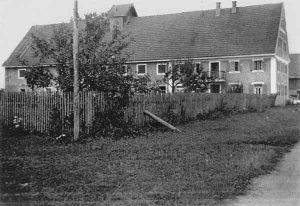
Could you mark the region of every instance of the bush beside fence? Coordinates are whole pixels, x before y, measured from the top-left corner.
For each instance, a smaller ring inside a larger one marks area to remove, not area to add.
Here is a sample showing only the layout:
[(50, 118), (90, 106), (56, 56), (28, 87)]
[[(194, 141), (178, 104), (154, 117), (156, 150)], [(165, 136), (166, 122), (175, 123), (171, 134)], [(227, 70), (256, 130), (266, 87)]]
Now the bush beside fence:
[[(236, 94), (216, 94), (194, 93), (177, 93), (173, 94), (139, 95), (133, 96), (127, 108), (125, 108), (125, 120), (131, 120), (136, 125), (141, 126), (150, 121), (150, 118), (144, 116), (143, 111), (147, 110), (168, 121), (173, 117), (179, 119), (193, 119), (200, 114), (205, 114), (220, 109), (241, 111), (242, 110), (252, 110), (261, 111), (269, 107), (274, 106), (276, 96), (272, 95)], [(73, 93), (44, 93), (40, 94), (32, 93), (14, 93), (2, 92), (0, 95), (0, 122), (5, 125), (10, 125), (15, 115), (21, 118), (25, 129), (47, 133), (49, 130), (49, 125), (55, 108), (59, 113), (60, 122), (62, 131), (70, 129), (70, 127), (68, 119), (72, 119), (73, 107)], [(94, 116), (97, 110), (103, 111), (109, 107), (114, 107), (106, 102), (105, 94), (93, 92), (80, 92), (80, 119), (82, 124), (89, 128), (93, 125)]]

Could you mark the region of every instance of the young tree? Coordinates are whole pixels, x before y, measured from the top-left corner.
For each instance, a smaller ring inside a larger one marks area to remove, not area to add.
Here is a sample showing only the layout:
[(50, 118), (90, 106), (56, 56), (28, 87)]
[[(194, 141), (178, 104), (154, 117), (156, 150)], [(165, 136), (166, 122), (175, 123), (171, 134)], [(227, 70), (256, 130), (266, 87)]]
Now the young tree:
[[(122, 67), (129, 57), (130, 53), (125, 53), (124, 50), (132, 40), (129, 35), (122, 34), (120, 31), (116, 30), (109, 32), (109, 23), (106, 14), (97, 15), (96, 13), (86, 14), (84, 19), (79, 21), (79, 52), (78, 56), (79, 60), (79, 90), (103, 91), (113, 96), (119, 93), (129, 96), (133, 86), (139, 80), (129, 75), (124, 75), (125, 71)], [(50, 59), (56, 62), (57, 75), (50, 78), (55, 82), (59, 90), (67, 92), (73, 91), (73, 78), (72, 29), (71, 24), (64, 23), (64, 24), (53, 25), (53, 34), (50, 39), (44, 39), (37, 36), (32, 36), (33, 42), (32, 46), (38, 59), (42, 62)], [(25, 75), (27, 80), (34, 78), (39, 80), (31, 82), (30, 86), (45, 87), (47, 84), (37, 84), (43, 79), (51, 77), (45, 73), (37, 72), (39, 70), (32, 70)]]
[(198, 67), (194, 66), (195, 70), (193, 73), (189, 73), (184, 80), (183, 86), (185, 87), (185, 91), (190, 92), (195, 92), (197, 93), (202, 92), (206, 92), (208, 89), (210, 84), (214, 82), (215, 77), (209, 75), (208, 72), (204, 72), (203, 69), (204, 71), (203, 65), (199, 64), (201, 65), (198, 64)]
[(204, 69), (202, 65), (201, 64), (197, 67), (195, 63), (191, 60), (177, 60), (179, 61), (174, 61), (170, 63), (170, 66), (163, 79), (163, 82), (171, 87), (172, 93), (176, 91), (177, 86), (181, 84), (186, 92), (203, 92), (207, 91), (208, 87), (208, 85), (212, 83), (214, 78), (209, 76), (208, 73), (204, 72), (203, 69)]
[(51, 72), (48, 69), (44, 68), (30, 68), (32, 69), (28, 69), (25, 74), (25, 79), (26, 77), (28, 87), (33, 91), (36, 89), (34, 88), (44, 88), (49, 86), (50, 85), (53, 78), (53, 76)]

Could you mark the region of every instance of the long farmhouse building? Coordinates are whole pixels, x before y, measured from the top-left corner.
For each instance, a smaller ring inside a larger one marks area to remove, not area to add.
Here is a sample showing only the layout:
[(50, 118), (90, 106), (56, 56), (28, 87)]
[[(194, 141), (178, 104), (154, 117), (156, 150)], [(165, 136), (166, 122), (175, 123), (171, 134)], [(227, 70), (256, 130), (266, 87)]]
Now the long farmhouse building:
[[(284, 3), (258, 5), (242, 7), (237, 7), (237, 2), (233, 0), (231, 8), (221, 8), (221, 4), (217, 1), (215, 9), (180, 13), (139, 17), (133, 4), (115, 5), (108, 11), (111, 27), (116, 27), (123, 32), (131, 35), (134, 41), (125, 49), (132, 53), (127, 64), (129, 74), (138, 75), (149, 75), (153, 81), (161, 80), (169, 67), (171, 60), (193, 59), (196, 67), (201, 65), (205, 71), (216, 77), (208, 92), (215, 93), (224, 93), (228, 87), (242, 86), (244, 93), (269, 94), (280, 94), (277, 99), (278, 103), (286, 103), (289, 91), (289, 73), (289, 50), (286, 26)], [(6, 91), (28, 91), (24, 77), (24, 71), (31, 65), (35, 65), (38, 60), (34, 58), (31, 48), (31, 34), (37, 34), (44, 38), (49, 38), (53, 32), (53, 25), (33, 26), (3, 65), (6, 71)], [(55, 63), (47, 60), (41, 65), (47, 67), (55, 67)], [(161, 89), (166, 92), (171, 92), (170, 88), (162, 84)], [(29, 66), (22, 66), (22, 59), (26, 59)]]

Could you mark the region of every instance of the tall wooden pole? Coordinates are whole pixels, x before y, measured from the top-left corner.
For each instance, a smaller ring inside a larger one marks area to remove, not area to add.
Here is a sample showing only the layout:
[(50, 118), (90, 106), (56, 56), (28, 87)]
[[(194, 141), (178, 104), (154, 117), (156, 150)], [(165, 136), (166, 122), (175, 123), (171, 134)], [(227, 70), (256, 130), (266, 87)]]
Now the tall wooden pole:
[(73, 103), (74, 115), (74, 137), (73, 141), (74, 141), (78, 140), (79, 136), (80, 126), (80, 117), (79, 98), (79, 88), (78, 61), (78, 57), (79, 41), (78, 22), (78, 2), (79, 1), (75, 0), (74, 5), (74, 11), (73, 30), (73, 56), (74, 76), (74, 88), (73, 97), (74, 105)]

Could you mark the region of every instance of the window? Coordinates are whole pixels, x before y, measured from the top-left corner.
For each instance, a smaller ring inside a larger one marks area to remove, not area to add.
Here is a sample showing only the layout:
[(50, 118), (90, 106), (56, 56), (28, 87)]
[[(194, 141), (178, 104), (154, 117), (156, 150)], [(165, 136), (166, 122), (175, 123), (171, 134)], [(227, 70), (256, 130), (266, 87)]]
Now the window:
[(287, 53), (287, 45), (284, 41), (283, 43), (283, 54), (286, 55)]
[(262, 70), (262, 60), (255, 60), (254, 63), (254, 70)]
[(167, 65), (165, 64), (157, 64), (157, 75), (164, 75), (166, 73), (167, 69)]
[(159, 88), (159, 92), (162, 93), (166, 93), (167, 92), (166, 87), (166, 85), (160, 85)]
[(176, 85), (176, 92), (184, 92), (184, 88), (182, 84), (180, 83)]
[(19, 90), (21, 91), (19, 92), (23, 92), (27, 91), (23, 88)]
[(239, 62), (235, 61), (237, 62), (234, 62), (234, 71), (239, 71)]
[(146, 68), (146, 64), (138, 64), (137, 67), (137, 74), (140, 75), (145, 75), (147, 72)]
[(128, 66), (126, 65), (122, 65), (122, 71), (124, 75), (128, 75)]
[(202, 68), (201, 67), (201, 63), (196, 63), (195, 66), (195, 72), (199, 74), (201, 73)]
[(279, 56), (282, 56), (282, 41), (280, 37), (278, 40), (278, 49), (279, 47), (278, 52), (279, 50)]
[(254, 87), (254, 94), (262, 94), (263, 92), (263, 88), (262, 84), (255, 84)]
[(211, 85), (210, 86), (210, 93), (220, 93), (221, 91), (221, 85), (217, 84), (213, 84)]
[(220, 63), (218, 62), (210, 62), (210, 77), (216, 78), (216, 79), (220, 78)]
[(18, 79), (24, 79), (25, 77), (26, 69), (19, 69), (18, 72)]
[(243, 86), (239, 83), (229, 83), (229, 91), (227, 92), (232, 93), (243, 93)]

